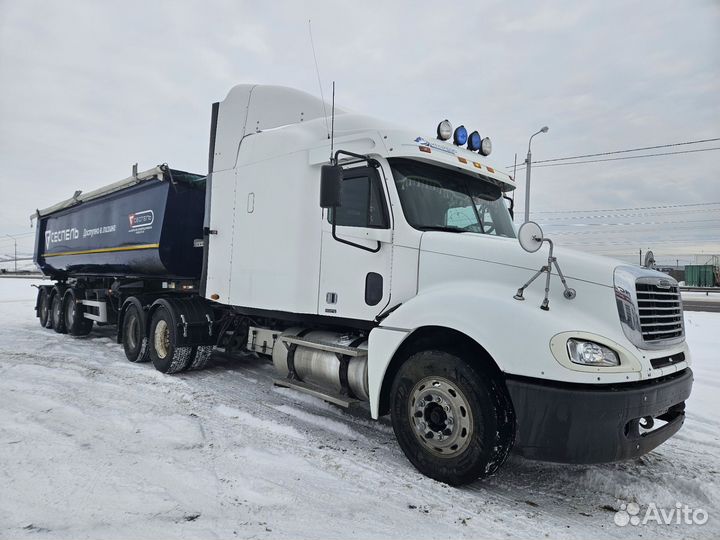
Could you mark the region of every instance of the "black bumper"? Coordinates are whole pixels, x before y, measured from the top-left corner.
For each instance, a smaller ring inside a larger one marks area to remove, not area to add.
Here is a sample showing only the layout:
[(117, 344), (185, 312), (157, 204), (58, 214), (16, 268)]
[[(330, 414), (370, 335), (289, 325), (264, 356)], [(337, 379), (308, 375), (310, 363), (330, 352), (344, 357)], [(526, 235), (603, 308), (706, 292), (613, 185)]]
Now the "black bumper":
[[(568, 463), (600, 463), (634, 458), (651, 451), (678, 431), (684, 422), (685, 400), (689, 397), (693, 380), (693, 372), (689, 369), (660, 379), (635, 383), (601, 386), (554, 383), (535, 379), (508, 378), (506, 382), (515, 409), (517, 426), (515, 450), (525, 458)], [(664, 422), (662, 426), (640, 434), (640, 420), (644, 417), (653, 417), (656, 426)]]

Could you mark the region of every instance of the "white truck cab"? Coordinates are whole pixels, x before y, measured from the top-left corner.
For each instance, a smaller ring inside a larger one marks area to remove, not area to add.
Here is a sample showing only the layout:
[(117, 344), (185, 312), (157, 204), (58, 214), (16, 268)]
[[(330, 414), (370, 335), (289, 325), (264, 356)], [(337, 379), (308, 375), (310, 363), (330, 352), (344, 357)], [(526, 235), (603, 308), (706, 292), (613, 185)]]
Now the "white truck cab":
[[(411, 462), (428, 475), (456, 484), (496, 470), (512, 446), (525, 456), (559, 461), (592, 462), (629, 458), (651, 450), (679, 429), (692, 381), (678, 286), (668, 275), (557, 247), (554, 254), (575, 294), (570, 299), (553, 271), (546, 310), (541, 308), (545, 291), (541, 281), (529, 286), (518, 300), (516, 290), (547, 262), (546, 248), (531, 254), (521, 248), (504, 195), (516, 187), (513, 178), (489, 164), (485, 156), (463, 145), (438, 137), (398, 128), (385, 121), (336, 109), (334, 119), (334, 140), (330, 141), (322, 101), (301, 92), (281, 87), (240, 85), (217, 106), (211, 162), (206, 298), (275, 319), (296, 320), (288, 342), (278, 328), (251, 328), (251, 332), (270, 334), (272, 343), (262, 340), (290, 385), (316, 385), (332, 380), (337, 392), (347, 391), (338, 350), (312, 349), (313, 343), (352, 345), (351, 334), (357, 331), (365, 360), (361, 368), (367, 394), (373, 419), (390, 412), (398, 439)], [(287, 360), (291, 346), (314, 353), (304, 379)], [(324, 332), (312, 339), (314, 327), (337, 327), (339, 333)], [(341, 373), (328, 377), (325, 370)]]

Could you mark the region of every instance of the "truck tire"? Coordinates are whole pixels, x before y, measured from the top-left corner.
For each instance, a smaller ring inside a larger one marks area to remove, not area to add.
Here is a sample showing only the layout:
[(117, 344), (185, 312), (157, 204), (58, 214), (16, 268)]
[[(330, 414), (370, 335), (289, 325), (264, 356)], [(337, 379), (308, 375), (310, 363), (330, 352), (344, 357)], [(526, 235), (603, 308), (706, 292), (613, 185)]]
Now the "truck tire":
[(501, 383), (481, 373), (459, 354), (434, 350), (427, 350), (412, 355), (400, 368), (393, 382), (390, 399), (392, 423), (398, 443), (409, 460), (419, 471), (427, 476), (454, 486), (466, 484), (494, 473), (506, 459), (514, 441), (514, 413), (506, 391)]
[(62, 305), (65, 324), (66, 329), (69, 334), (73, 336), (86, 336), (92, 331), (93, 321), (84, 317), (84, 310), (83, 306), (77, 303), (77, 298), (76, 291), (72, 289), (68, 289), (63, 296), (63, 301)]
[(214, 347), (212, 346), (202, 345), (204, 346), (197, 346), (190, 365), (189, 364), (188, 370), (199, 370), (204, 369), (207, 365), (211, 357)]
[(150, 357), (155, 368), (162, 373), (171, 374), (183, 371), (191, 364), (195, 349), (190, 346), (177, 346), (177, 327), (169, 310), (164, 306), (160, 306), (155, 311), (152, 317), (149, 336)]
[(150, 353), (149, 349), (148, 338), (145, 334), (145, 327), (143, 317), (136, 305), (131, 304), (127, 309), (123, 317), (122, 339), (124, 351), (127, 358), (130, 362), (138, 363), (142, 363), (150, 361)]
[(51, 294), (51, 306), (50, 315), (52, 323), (52, 328), (58, 333), (64, 334), (67, 333), (64, 317), (64, 312), (62, 304), (63, 292), (56, 287)]
[(40, 324), (43, 328), (52, 328), (51, 307), (51, 300), (48, 287), (39, 287), (37, 304), (38, 306), (38, 316)]

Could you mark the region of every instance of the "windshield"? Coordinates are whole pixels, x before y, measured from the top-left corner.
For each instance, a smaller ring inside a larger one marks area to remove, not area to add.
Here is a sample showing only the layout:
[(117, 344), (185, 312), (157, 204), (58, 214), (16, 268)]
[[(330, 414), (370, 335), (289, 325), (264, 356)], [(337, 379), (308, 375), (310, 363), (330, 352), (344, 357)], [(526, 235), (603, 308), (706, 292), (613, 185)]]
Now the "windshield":
[(515, 238), (515, 233), (511, 219), (499, 187), (466, 174), (412, 160), (395, 158), (389, 160), (405, 218), (412, 227), (421, 230), (438, 230), (452, 232), (473, 232)]

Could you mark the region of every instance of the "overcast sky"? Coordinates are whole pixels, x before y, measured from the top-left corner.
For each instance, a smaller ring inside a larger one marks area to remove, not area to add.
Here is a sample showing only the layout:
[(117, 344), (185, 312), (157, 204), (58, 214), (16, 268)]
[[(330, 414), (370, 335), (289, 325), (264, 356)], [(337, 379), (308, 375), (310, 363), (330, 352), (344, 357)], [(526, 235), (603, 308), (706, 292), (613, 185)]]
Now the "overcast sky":
[[(174, 168), (206, 173), (211, 102), (222, 100), (232, 85), (240, 83), (280, 84), (319, 94), (308, 31), (310, 18), (325, 92), (336, 80), (338, 105), (416, 128), (421, 135), (433, 135), (437, 122), (445, 118), (493, 138), (492, 162), (501, 167), (524, 159), (528, 136), (545, 124), (551, 131), (533, 139), (534, 160), (720, 137), (720, 0), (673, 1), (521, 2), (269, 2), (213, 1), (133, 2), (0, 0), (0, 190), (3, 197), (1, 234), (27, 233), (29, 213), (72, 195), (77, 188), (85, 191), (128, 176), (135, 161), (142, 170), (166, 161)], [(720, 202), (720, 151), (625, 161), (533, 169), (532, 211), (547, 212)], [(649, 224), (620, 226), (604, 237), (594, 229), (580, 241), (601, 252), (608, 237), (613, 246), (636, 241), (661, 250), (720, 252), (720, 205), (652, 211), (614, 221)], [(536, 214), (573, 227), (571, 214)], [(719, 147), (720, 141), (681, 149)], [(660, 246), (657, 234), (673, 240)], [(667, 221), (692, 221), (677, 226)]]

